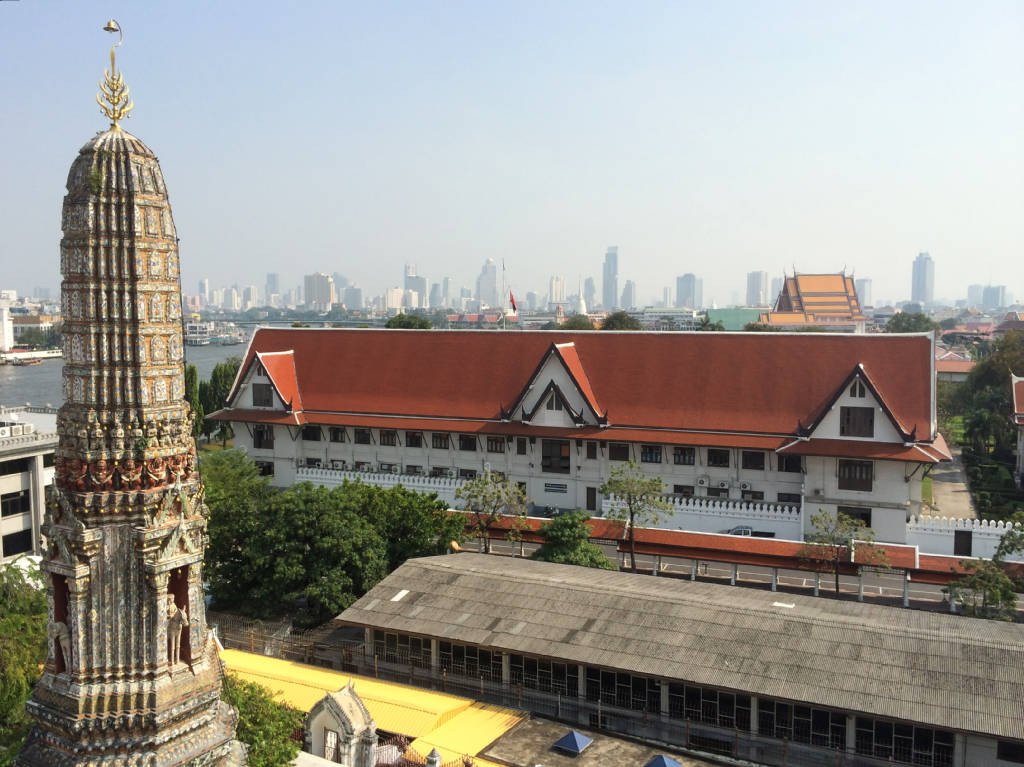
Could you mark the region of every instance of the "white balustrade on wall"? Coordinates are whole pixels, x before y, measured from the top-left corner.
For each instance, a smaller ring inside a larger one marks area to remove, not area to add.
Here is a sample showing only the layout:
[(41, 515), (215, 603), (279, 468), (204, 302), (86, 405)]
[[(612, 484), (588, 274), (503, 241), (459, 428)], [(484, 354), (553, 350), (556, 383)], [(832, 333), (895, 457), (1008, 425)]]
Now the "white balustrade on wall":
[[(792, 540), (802, 540), (802, 517), (800, 507), (764, 502), (723, 499), (671, 496), (663, 496), (669, 508), (661, 514), (659, 523), (649, 526), (659, 529), (683, 530), (697, 532), (718, 532), (738, 526), (749, 526), (758, 531), (773, 532), (777, 538)], [(606, 514), (622, 503), (614, 497), (603, 500), (602, 510)]]
[[(1001, 538), (1013, 526), (1005, 521), (952, 518), (923, 515), (916, 517), (912, 517), (907, 524), (907, 544), (918, 546), (922, 553), (953, 555), (956, 532), (970, 532), (971, 546), (971, 555), (976, 557), (991, 558), (995, 552)], [(1024, 562), (1024, 552), (1009, 556), (1008, 560)]]
[(387, 489), (400, 485), (409, 490), (425, 493), (434, 493), (451, 508), (455, 505), (455, 492), (466, 480), (454, 478), (384, 472), (339, 470), (321, 468), (299, 467), (296, 473), (296, 480), (300, 482), (305, 481), (331, 488), (339, 486), (347, 481), (373, 485)]

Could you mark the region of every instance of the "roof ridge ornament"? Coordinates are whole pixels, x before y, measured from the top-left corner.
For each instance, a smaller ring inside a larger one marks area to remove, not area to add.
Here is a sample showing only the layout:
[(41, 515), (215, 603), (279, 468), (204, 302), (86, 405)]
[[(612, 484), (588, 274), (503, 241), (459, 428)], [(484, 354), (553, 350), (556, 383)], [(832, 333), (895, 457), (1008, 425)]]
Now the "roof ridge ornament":
[(119, 40), (110, 49), (110, 70), (104, 70), (104, 80), (99, 83), (103, 98), (100, 93), (96, 93), (96, 99), (101, 109), (102, 113), (112, 121), (111, 128), (115, 130), (120, 130), (119, 121), (128, 118), (134, 104), (129, 95), (129, 90), (124, 82), (123, 73), (117, 71), (115, 60), (115, 49), (123, 43), (123, 32), (116, 20), (110, 19), (104, 27), (105, 31), (119, 33)]

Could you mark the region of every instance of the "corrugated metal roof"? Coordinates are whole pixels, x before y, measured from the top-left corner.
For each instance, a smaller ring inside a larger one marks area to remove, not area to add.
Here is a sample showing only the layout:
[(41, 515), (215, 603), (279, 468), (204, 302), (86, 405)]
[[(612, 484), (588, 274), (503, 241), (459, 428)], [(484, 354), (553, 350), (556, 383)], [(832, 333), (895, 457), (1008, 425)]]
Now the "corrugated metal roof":
[[(758, 590), (474, 554), (462, 554), (407, 561), (339, 617), (344, 622), (611, 668), (923, 723), (933, 726), (1024, 740), (1024, 626), (860, 603), (787, 594), (791, 608), (773, 607), (778, 595)], [(411, 592), (400, 602), (389, 601), (402, 588)], [(413, 602), (421, 612), (410, 616)]]

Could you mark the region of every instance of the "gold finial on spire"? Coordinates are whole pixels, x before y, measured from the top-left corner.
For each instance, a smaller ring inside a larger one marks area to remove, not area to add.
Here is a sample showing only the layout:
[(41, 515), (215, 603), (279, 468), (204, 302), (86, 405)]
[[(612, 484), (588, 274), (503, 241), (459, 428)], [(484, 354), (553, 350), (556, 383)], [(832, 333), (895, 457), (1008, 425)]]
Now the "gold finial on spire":
[(114, 19), (110, 19), (104, 27), (105, 31), (119, 33), (119, 40), (110, 49), (110, 71), (105, 70), (104, 79), (99, 85), (102, 92), (103, 100), (100, 93), (96, 94), (96, 99), (104, 115), (112, 120), (111, 128), (118, 129), (120, 119), (128, 117), (134, 105), (129, 95), (129, 91), (124, 81), (123, 74), (116, 70), (115, 57), (115, 49), (123, 43), (123, 33), (118, 23)]

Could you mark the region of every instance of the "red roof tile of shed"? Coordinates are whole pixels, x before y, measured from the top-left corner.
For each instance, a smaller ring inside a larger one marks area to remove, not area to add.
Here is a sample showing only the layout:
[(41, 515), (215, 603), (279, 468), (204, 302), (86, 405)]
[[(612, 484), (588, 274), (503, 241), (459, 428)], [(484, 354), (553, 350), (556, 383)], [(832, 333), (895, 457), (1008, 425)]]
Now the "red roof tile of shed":
[(679, 333), (371, 330), (287, 328), (258, 330), (247, 353), (293, 350), (296, 377), (305, 409), (322, 411), (499, 420), (502, 407), (514, 403), (551, 343), (572, 342), (593, 393), (613, 425), (786, 435), (814, 420), (857, 364), (862, 364), (899, 422), (925, 439), (930, 437), (932, 341), (927, 334), (882, 335)]
[(831, 456), (886, 460), (913, 461), (937, 463), (943, 460), (950, 460), (949, 456), (941, 456), (927, 446), (907, 445), (900, 443), (882, 443), (865, 440), (811, 439), (794, 442), (778, 450), (779, 453), (812, 456)]

